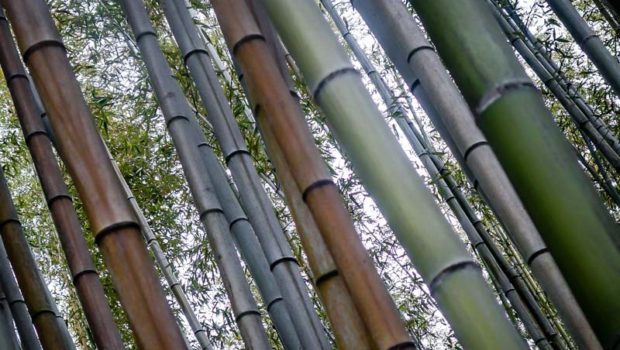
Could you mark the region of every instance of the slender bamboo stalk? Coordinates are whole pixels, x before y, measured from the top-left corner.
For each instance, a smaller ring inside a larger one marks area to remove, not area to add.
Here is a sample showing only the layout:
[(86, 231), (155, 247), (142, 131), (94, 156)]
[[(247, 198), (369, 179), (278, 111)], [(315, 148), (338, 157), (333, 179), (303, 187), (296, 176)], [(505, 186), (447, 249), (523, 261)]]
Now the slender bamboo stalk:
[[(238, 222), (238, 226), (246, 226), (256, 232), (250, 234), (251, 238), (257, 235), (260, 242), (257, 246), (247, 245), (244, 255), (249, 258), (257, 253), (252, 251), (262, 248), (273, 274), (266, 271), (259, 272), (263, 263), (248, 264), (258, 269), (254, 275), (258, 286), (268, 294), (264, 295), (266, 304), (279, 303), (271, 293), (282, 294), (288, 316), (279, 313), (271, 315), (287, 347), (295, 348), (300, 340), (304, 346), (314, 348), (327, 345), (323, 329), (313, 308), (295, 260), (269, 200), (260, 182), (255, 168), (231, 109), (227, 102), (214, 70), (210, 62), (209, 55), (186, 6), (184, 0), (160, 1), (172, 30), (197, 89), (234, 180), (238, 187), (243, 207), (248, 215), (249, 223), (242, 209), (235, 207), (224, 211), (241, 214), (244, 222), (238, 220), (234, 217), (229, 218), (229, 223)], [(218, 194), (230, 198), (236, 198), (228, 193)], [(294, 330), (290, 333), (290, 326), (294, 326)], [(221, 203), (228, 202), (222, 197)], [(274, 304), (276, 310), (281, 307)], [(265, 258), (256, 257), (259, 261)]]
[[(314, 97), (325, 113), (337, 137), (351, 158), (355, 168), (369, 191), (373, 194), (391, 226), (412, 258), (464, 347), (501, 346), (505, 348), (521, 348), (524, 344), (497, 304), (464, 246), (454, 234), (416, 173), (404, 152), (399, 146), (335, 37), (326, 24), (317, 6), (310, 1), (276, 1), (268, 0), (265, 4), (275, 25), (310, 86)], [(474, 330), (466, 315), (475, 309), (479, 321)], [(458, 309), (459, 300), (468, 307)], [(487, 335), (477, 334), (480, 330)], [(496, 336), (488, 337), (491, 332)]]
[(7, 22), (2, 13), (0, 17), (0, 61), (17, 113), (18, 117), (38, 175), (69, 266), (74, 284), (96, 344), (101, 349), (123, 349), (120, 333), (115, 323), (102, 286), (100, 282), (81, 229), (79, 220), (52, 149), (52, 145), (39, 115), (29, 81), (12, 38)]
[[(373, 349), (372, 341), (368, 338), (368, 332), (355, 306), (341, 274), (338, 270), (325, 242), (321, 236), (319, 229), (301, 195), (282, 153), (269, 128), (263, 129), (259, 126), (268, 155), (276, 170), (279, 181), (285, 193), (281, 192), (279, 187), (265, 177), (262, 177), (287, 203), (295, 224), (312, 273), (313, 281), (331, 324), (337, 346), (341, 349)], [(227, 72), (212, 46), (207, 45), (207, 49), (217, 68), (223, 73)], [(243, 111), (247, 120), (255, 122), (252, 112), (247, 108)], [(228, 84), (234, 84), (229, 74), (221, 74)]]
[[(548, 349), (552, 347), (545, 337), (556, 340), (557, 332), (551, 328), (549, 322), (544, 316), (535, 302), (525, 303), (519, 295), (534, 300), (522, 281), (514, 286), (508, 276), (514, 281), (516, 277), (499, 252), (469, 203), (456, 185), (450, 174), (442, 163), (435, 155), (426, 140), (410, 123), (403, 107), (397, 100), (382, 77), (367, 57), (338, 13), (331, 0), (321, 0), (327, 11), (358, 61), (371, 80), (411, 146), (423, 162), (445, 202), (449, 205), (474, 247), (492, 275), (497, 280), (500, 290), (504, 293), (523, 322), (526, 329), (536, 344), (542, 349)], [(548, 335), (543, 334), (540, 327), (536, 324), (538, 320), (543, 326)], [(528, 311), (528, 306), (538, 316), (537, 321)], [(558, 348), (565, 348), (564, 343), (559, 341)], [(516, 293), (518, 287), (519, 296)]]
[(168, 130), (177, 150), (193, 197), (211, 246), (215, 253), (216, 261), (233, 307), (233, 312), (246, 346), (252, 349), (269, 349), (270, 346), (260, 318), (260, 313), (252, 295), (236, 253), (234, 245), (230, 238), (230, 229), (213, 184), (209, 169), (198, 146), (206, 142), (204, 135), (199, 132), (197, 123), (178, 83), (174, 78), (165, 58), (158, 44), (156, 35), (151, 25), (142, 0), (124, 0), (122, 5), (145, 62), (151, 81), (165, 118)]
[(0, 345), (2, 348), (20, 350), (19, 342), (13, 324), (13, 319), (8, 299), (2, 288), (0, 282), (0, 339), (1, 339), (5, 340), (3, 344), (1, 340), (0, 341)]
[(620, 96), (620, 64), (617, 58), (610, 53), (602, 41), (594, 31), (581, 16), (569, 0), (545, 0), (559, 18), (578, 44), (594, 64), (598, 68), (599, 72), (611, 87), (617, 96)]
[(615, 32), (616, 32), (616, 35), (620, 35), (620, 23), (617, 16), (615, 16), (615, 12), (613, 8), (607, 4), (606, 0), (594, 0), (594, 2), (601, 13)]
[(395, 0), (355, 0), (353, 4), (363, 17), (425, 110), (461, 165), (465, 172), (493, 210), (526, 261), (544, 287), (550, 298), (561, 313), (563, 319), (571, 329), (576, 337), (590, 339), (590, 327), (555, 262), (531, 219), (483, 134), (475, 124), (475, 118), (431, 45), (402, 2)]
[(572, 150), (546, 108), (539, 91), (535, 88), (505, 40), (488, 4), (481, 0), (462, 2), (421, 0), (414, 3), (431, 37), (472, 109), (476, 111), (478, 124), (489, 140), (542, 235), (603, 346), (612, 349), (620, 344), (620, 299), (614, 296), (620, 295), (620, 284), (608, 282), (620, 279), (620, 245), (617, 227), (605, 209), (588, 180), (578, 166)]
[(76, 349), (61, 317), (59, 317), (55, 303), (39, 270), (24, 234), (19, 220), (3, 173), (0, 168), (0, 231), (6, 252), (15, 272), (16, 277), (40, 339), (43, 349)]
[(182, 335), (176, 324), (149, 256), (141, 238), (138, 225), (113, 168), (76, 80), (65, 51), (45, 2), (41, 0), (3, 0), (2, 3), (6, 10), (19, 44), (24, 60), (31, 70), (34, 82), (50, 117), (52, 129), (57, 137), (59, 150), (71, 174), (84, 205), (97, 243), (101, 249), (133, 331), (139, 348), (158, 349), (181, 349), (186, 347)]
[(20, 339), (21, 345), (24, 350), (41, 350), (42, 348), (34, 328), (32, 319), (14, 276), (6, 250), (0, 239), (0, 282), (10, 307)]

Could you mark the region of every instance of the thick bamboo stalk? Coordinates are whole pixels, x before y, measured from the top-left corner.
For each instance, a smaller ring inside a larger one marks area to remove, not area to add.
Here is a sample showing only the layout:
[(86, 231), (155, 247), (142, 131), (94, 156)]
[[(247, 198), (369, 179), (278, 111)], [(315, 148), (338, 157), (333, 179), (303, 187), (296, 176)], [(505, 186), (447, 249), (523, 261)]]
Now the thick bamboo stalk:
[(612, 350), (620, 344), (620, 284), (608, 281), (620, 281), (620, 245), (617, 227), (609, 215), (589, 182), (577, 164), (575, 155), (545, 106), (539, 91), (535, 88), (504, 38), (488, 4), (483, 0), (472, 0), (465, 2), (419, 0), (414, 3), (430, 35), (468, 102), (477, 115), (477, 122), (487, 137), (548, 246), (603, 346)]
[(545, 0), (559, 18), (578, 44), (598, 69), (599, 72), (611, 87), (617, 96), (620, 96), (620, 64), (615, 56), (611, 54), (602, 41), (594, 31), (581, 16), (569, 0)]
[[(278, 31), (308, 82), (313, 95), (325, 113), (338, 139), (351, 159), (355, 169), (368, 190), (374, 196), (392, 228), (416, 265), (455, 331), (463, 346), (469, 348), (501, 346), (505, 348), (522, 348), (524, 344), (497, 304), (464, 246), (454, 234), (416, 173), (405, 153), (401, 149), (341, 47), (325, 22), (317, 6), (310, 1), (301, 0), (291, 1), (267, 0), (265, 4)], [(474, 308), (478, 319), (475, 329), (470, 322)], [(460, 309), (458, 299), (468, 306)]]
[(166, 300), (165, 295), (139, 232), (139, 227), (111, 163), (108, 159), (105, 147), (97, 130), (76, 80), (65, 51), (45, 2), (41, 0), (2, 0), (18, 41), (24, 60), (31, 70), (35, 84), (50, 118), (51, 126), (57, 138), (59, 150), (75, 183), (86, 210), (96, 242), (100, 247), (137, 341), (138, 347), (146, 349), (185, 349), (183, 338)]
[(76, 349), (63, 321), (59, 315), (54, 300), (49, 291), (41, 273), (38, 268), (23, 231), (19, 220), (3, 173), (0, 168), (0, 232), (7, 253), (34, 324), (44, 349)]
[[(331, 0), (321, 0), (327, 11), (358, 61), (374, 85), (411, 146), (422, 161), (443, 199), (449, 206), (489, 271), (497, 281), (501, 292), (504, 293), (523, 322), (526, 329), (539, 348), (550, 350), (551, 346), (546, 336), (553, 340), (558, 335), (535, 302), (525, 303), (521, 297), (533, 299), (528, 289), (523, 287), (523, 281), (514, 285), (516, 277), (507, 263), (499, 252), (469, 203), (454, 181), (442, 162), (438, 159), (424, 137), (411, 125), (404, 109), (395, 97), (382, 77), (367, 57), (338, 13)], [(536, 324), (537, 320), (544, 328), (547, 334), (542, 333), (541, 327)], [(557, 346), (561, 349), (566, 347), (561, 341)], [(538, 320), (530, 314), (529, 307), (532, 313), (538, 315)]]
[(21, 349), (18, 338), (13, 325), (13, 319), (9, 303), (7, 296), (4, 292), (0, 282), (0, 340), (0, 345), (2, 348), (19, 350)]
[[(224, 211), (242, 214), (243, 222), (234, 217), (229, 218), (229, 222), (238, 222), (238, 226), (252, 226), (244, 228), (256, 231), (249, 236), (257, 235), (260, 243), (255, 246), (245, 245), (244, 256), (248, 258), (260, 254), (267, 257), (268, 265), (273, 271), (273, 275), (262, 270), (262, 264), (255, 259), (265, 260), (259, 257), (254, 258), (256, 270), (255, 278), (259, 287), (268, 294), (264, 295), (266, 305), (270, 305), (275, 301), (272, 318), (287, 347), (296, 348), (300, 340), (305, 347), (316, 347), (319, 339), (325, 347), (326, 341), (322, 328), (299, 273), (296, 261), (281, 229), (270, 202), (260, 182), (255, 168), (231, 109), (226, 99), (210, 61), (209, 55), (185, 4), (184, 0), (170, 0), (161, 2), (171, 28), (202, 101), (233, 178), (239, 189), (241, 203), (245, 212), (240, 208), (231, 208)], [(287, 315), (280, 313), (277, 297), (273, 292), (283, 296)], [(290, 333), (290, 326), (294, 326), (294, 330)], [(228, 202), (223, 197), (220, 202)], [(219, 194), (233, 198), (225, 193)]]
[(175, 79), (159, 46), (155, 32), (151, 25), (143, 2), (139, 0), (126, 0), (122, 2), (125, 13), (146, 64), (147, 70), (166, 121), (167, 128), (176, 148), (201, 220), (205, 229), (219, 269), (232, 305), (235, 318), (246, 346), (251, 349), (269, 349), (270, 345), (263, 327), (257, 305), (252, 295), (236, 253), (234, 244), (230, 238), (230, 229), (211, 179), (211, 175), (198, 145), (206, 142), (204, 135), (197, 130), (197, 123), (189, 105), (183, 94), (179, 84)]
[(578, 306), (560, 271), (556, 265), (540, 235), (483, 134), (475, 124), (475, 119), (439, 58), (422, 31), (408, 12), (403, 3), (397, 0), (356, 0), (352, 3), (358, 10), (379, 40), (388, 55), (394, 63), (448, 145), (466, 173), (490, 206), (533, 271), (560, 312), (564, 320), (574, 332), (575, 336), (587, 339), (592, 332), (582, 312)]
[(103, 349), (122, 349), (123, 345), (120, 334), (116, 326), (101, 283), (89, 253), (86, 241), (83, 236), (79, 220), (52, 148), (50, 140), (45, 130), (31, 90), (29, 81), (10, 32), (6, 18), (0, 15), (0, 60), (6, 81), (12, 96), (18, 117), (40, 181), (68, 263), (73, 282), (98, 348)]
[(371, 336), (380, 349), (386, 349), (398, 346), (405, 348), (413, 347), (395, 307), (360, 241), (334, 184), (330, 178), (305, 123), (299, 104), (289, 92), (272, 52), (261, 33), (247, 4), (243, 0), (235, 1), (211, 1), (229, 46), (237, 59), (244, 74), (261, 128), (270, 127), (282, 150), (304, 200), (308, 206), (325, 240), (354, 300), (357, 309), (364, 319)]
[(7, 298), (19, 337), (21, 345), (24, 350), (41, 350), (42, 348), (34, 328), (32, 320), (25, 302), (13, 273), (4, 244), (0, 241), (0, 283)]

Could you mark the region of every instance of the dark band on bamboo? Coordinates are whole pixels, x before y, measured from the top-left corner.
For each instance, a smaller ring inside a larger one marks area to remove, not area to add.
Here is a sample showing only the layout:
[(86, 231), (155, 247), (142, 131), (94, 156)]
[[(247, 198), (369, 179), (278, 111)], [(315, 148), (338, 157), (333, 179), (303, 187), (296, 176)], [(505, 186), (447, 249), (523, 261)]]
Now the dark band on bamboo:
[(5, 77), (7, 87), (13, 80), (13, 79), (20, 78), (20, 77), (29, 80), (29, 79), (26, 73), (24, 72), (25, 73), (19, 72), (21, 73), (14, 73), (7, 77)]
[(171, 123), (179, 119), (184, 119), (187, 121), (189, 121), (189, 119), (187, 116), (183, 115), (177, 115), (170, 118), (165, 121), (166, 125), (166, 127), (169, 127)]
[(184, 53), (183, 60), (186, 65), (187, 63), (187, 62), (190, 57), (191, 56), (195, 54), (202, 53), (210, 57), (210, 56), (207, 50), (203, 48), (194, 48), (186, 53), (185, 55)]
[(148, 31), (144, 31), (135, 35), (135, 41), (138, 42), (144, 37), (148, 35), (151, 35), (157, 39), (157, 36), (155, 32), (154, 31), (150, 31), (146, 30)]
[(359, 71), (352, 67), (346, 67), (334, 71), (330, 73), (319, 82), (316, 84), (316, 88), (312, 91), (311, 95), (313, 96), (315, 100), (319, 100), (319, 95), (322, 90), (327, 83), (339, 76), (344, 74), (351, 73), (358, 75), (360, 75)]
[(43, 40), (38, 42), (37, 42), (26, 49), (22, 54), (23, 60), (24, 62), (28, 62), (28, 59), (32, 53), (41, 48), (53, 46), (51, 47), (59, 47), (64, 51), (66, 51), (66, 48), (62, 42), (57, 40)]
[(416, 88), (420, 86), (420, 80), (421, 79), (417, 78), (411, 83), (410, 90), (413, 92)]
[(470, 268), (470, 267), (475, 269), (480, 270), (479, 265), (472, 261), (463, 261), (447, 266), (442, 270), (432, 279), (428, 285), (432, 296), (434, 296), (434, 292), (443, 281), (444, 278), (449, 275), (453, 272), (463, 269)]
[(302, 198), (305, 203), (307, 201), (307, 197), (310, 193), (313, 190), (322, 187), (332, 185), (336, 186), (335, 185), (335, 183), (330, 179), (323, 179), (316, 181), (308, 186), (303, 190), (302, 194)]
[(58, 194), (49, 197), (46, 202), (47, 202), (48, 207), (51, 207), (54, 202), (60, 199), (67, 199), (70, 201), (72, 201), (72, 197), (68, 194)]
[(140, 227), (136, 222), (132, 221), (121, 221), (123, 222), (118, 222), (110, 225), (106, 227), (95, 233), (95, 242), (98, 246), (102, 239), (106, 236), (111, 233), (119, 233), (118, 231), (124, 228), (136, 227), (139, 231)]
[(25, 141), (27, 144), (30, 143), (31, 139), (36, 136), (44, 136), (48, 138), (49, 141), (49, 137), (46, 131), (40, 130), (36, 130), (31, 132), (30, 132), (27, 134), (25, 134)]
[(16, 224), (21, 226), (21, 222), (18, 219), (14, 218), (9, 218), (0, 222), (0, 228), (1, 228), (10, 223), (16, 223)]
[(224, 157), (227, 165), (234, 156), (240, 154), (245, 154), (249, 156), (251, 156), (250, 152), (248, 150), (244, 149), (236, 149)]
[(298, 264), (297, 260), (293, 257), (289, 256), (283, 256), (273, 261), (269, 266), (271, 271), (279, 264), (286, 261), (290, 261), (293, 262), (298, 265)]
[(468, 156), (470, 155), (472, 151), (481, 146), (488, 145), (488, 141), (484, 140), (486, 141), (480, 141), (473, 144), (468, 147), (463, 154), (463, 157), (464, 161), (467, 161)]
[(266, 306), (267, 311), (269, 312), (270, 309), (273, 304), (275, 304), (275, 303), (283, 300), (283, 297), (279, 296), (269, 302)]
[(59, 316), (58, 316), (54, 310), (50, 309), (39, 309), (41, 310), (37, 310), (30, 313), (31, 317), (33, 320), (33, 322), (36, 322), (35, 319), (40, 316), (47, 313), (51, 314), (56, 318), (63, 318)]
[(78, 279), (84, 275), (87, 274), (92, 273), (96, 275), (97, 276), (99, 275), (97, 271), (93, 268), (91, 269), (83, 269), (83, 270), (76, 273), (72, 276), (72, 281), (74, 285), (77, 285), (78, 283)]
[(260, 34), (253, 33), (253, 34), (248, 35), (241, 38), (234, 44), (231, 50), (232, 54), (236, 54), (237, 50), (244, 44), (248, 42), (256, 40), (260, 40), (264, 42), (266, 42), (266, 40), (264, 36)]
[(534, 261), (537, 257), (541, 255), (550, 252), (547, 250), (549, 249), (545, 247), (531, 254), (526, 261), (528, 266), (531, 266)]
[(533, 82), (530, 79), (517, 80), (505, 82), (492, 88), (483, 95), (475, 109), (476, 114), (480, 116), (492, 105), (507, 94), (507, 93), (524, 88), (537, 89)]
[(205, 220), (207, 215), (213, 213), (219, 213), (223, 214), (224, 213), (221, 207), (214, 207), (213, 208), (209, 208), (203, 211), (199, 214), (199, 218), (201, 221), (201, 222)]
[(238, 322), (245, 316), (250, 315), (258, 315), (260, 318), (260, 312), (257, 310), (248, 310), (240, 313), (236, 316), (235, 317), (235, 322), (239, 323)]
[(328, 280), (339, 275), (339, 273), (337, 269), (333, 269), (323, 274), (315, 279), (315, 285), (319, 285), (327, 280)]
[(428, 50), (435, 52), (435, 48), (430, 45), (422, 45), (413, 49), (407, 56), (407, 63), (410, 63), (411, 58), (417, 53), (421, 51)]
[(415, 343), (411, 341), (407, 341), (407, 342), (400, 343), (392, 346), (387, 349), (388, 350), (401, 350), (408, 349), (408, 350), (412, 349), (416, 349), (416, 345)]
[(240, 216), (230, 221), (229, 226), (229, 228), (233, 229), (232, 228), (237, 222), (244, 221), (249, 222), (249, 221), (246, 217)]
[(598, 35), (594, 33), (591, 33), (582, 39), (579, 43), (580, 47), (581, 45), (585, 45), (587, 42), (588, 41), (594, 38), (598, 38)]

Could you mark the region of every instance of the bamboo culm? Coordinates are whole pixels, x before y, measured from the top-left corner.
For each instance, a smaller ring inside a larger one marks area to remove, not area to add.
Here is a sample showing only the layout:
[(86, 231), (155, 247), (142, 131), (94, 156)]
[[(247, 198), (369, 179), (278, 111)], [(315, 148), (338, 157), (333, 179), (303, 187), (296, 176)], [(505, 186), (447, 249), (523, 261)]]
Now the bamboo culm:
[[(305, 347), (317, 347), (316, 340), (321, 340), (324, 347), (326, 342), (322, 327), (310, 300), (296, 261), (280, 226), (270, 201), (261, 185), (255, 168), (231, 109), (226, 99), (210, 61), (209, 55), (183, 0), (161, 1), (165, 14), (202, 101), (233, 178), (238, 187), (243, 208), (230, 208), (232, 216), (242, 213), (243, 222), (233, 217), (229, 218), (229, 222), (238, 221), (235, 230), (253, 230), (249, 237), (258, 236), (260, 244), (254, 246), (248, 244), (239, 248), (246, 248), (243, 255), (248, 258), (256, 256), (253, 261), (257, 262), (255, 278), (260, 289), (268, 294), (263, 294), (266, 305), (273, 305), (273, 321), (285, 343), (293, 349), (300, 340)], [(267, 258), (268, 266), (272, 273), (263, 270), (262, 263), (257, 261), (265, 259), (257, 255), (262, 255)], [(282, 302), (287, 306), (285, 311), (278, 304)], [(278, 300), (280, 293), (285, 299)], [(222, 203), (228, 201), (221, 198)], [(254, 251), (262, 248), (262, 252)], [(293, 332), (289, 329), (294, 326)]]
[(590, 340), (592, 333), (583, 313), (577, 304), (560, 271), (502, 167), (489, 145), (487, 140), (476, 125), (474, 116), (447, 72), (434, 49), (403, 3), (397, 0), (354, 0), (353, 5), (358, 10), (389, 56), (426, 112), (477, 190), (487, 202), (507, 231), (523, 257), (544, 287), (550, 298), (559, 310), (565, 323), (576, 332), (575, 336)]
[(0, 341), (0, 346), (7, 349), (13, 349), (17, 350), (21, 349), (18, 338), (13, 325), (13, 319), (10, 308), (8, 299), (2, 288), (0, 282), (0, 339), (3, 339), (5, 341)]
[(477, 122), (489, 141), (543, 237), (604, 348), (614, 349), (620, 340), (620, 300), (615, 296), (620, 295), (620, 284), (608, 282), (612, 280), (620, 280), (620, 245), (617, 227), (578, 164), (572, 149), (554, 121), (541, 96), (514, 55), (487, 3), (483, 0), (472, 0), (464, 3), (442, 0), (412, 2), (443, 59), (472, 109), (476, 112)]
[(89, 253), (87, 244), (82, 232), (79, 220), (55, 156), (52, 149), (52, 145), (43, 125), (31, 87), (30, 82), (13, 41), (6, 19), (2, 16), (0, 20), (0, 62), (13, 100), (26, 142), (32, 156), (39, 179), (68, 263), (74, 285), (96, 343), (100, 349), (123, 349), (122, 340), (106, 298), (105, 293)]
[(251, 349), (269, 349), (270, 345), (261, 321), (261, 316), (246, 280), (232, 240), (228, 224), (209, 175), (209, 170), (204, 161), (199, 145), (206, 142), (204, 135), (196, 129), (197, 122), (186, 99), (173, 75), (159, 46), (155, 32), (151, 25), (143, 2), (138, 0), (127, 0), (122, 2), (127, 19), (136, 39), (154, 89), (166, 121), (167, 128), (176, 148), (202, 223), (208, 235), (209, 243), (215, 254), (217, 264), (233, 308), (233, 312), (246, 346)]
[[(489, 270), (495, 277), (500, 287), (523, 322), (528, 332), (536, 344), (542, 349), (550, 349), (551, 346), (546, 337), (558, 342), (558, 333), (552, 328), (528, 289), (524, 287), (523, 281), (514, 287), (508, 276), (513, 280), (519, 278), (512, 270), (499, 252), (469, 203), (454, 181), (442, 162), (435, 155), (426, 140), (408, 119), (407, 115), (402, 105), (398, 102), (386, 83), (374, 66), (367, 57), (338, 13), (331, 0), (320, 0), (324, 6), (358, 61), (371, 80), (386, 105), (390, 114), (395, 120), (411, 146), (423, 162), (444, 200), (451, 208), (470, 240), (471, 245), (475, 248)], [(523, 295), (531, 301), (525, 304), (520, 295)], [(565, 348), (565, 344), (560, 340), (558, 348)], [(538, 315), (538, 320), (531, 316), (528, 307), (532, 313)], [(515, 295), (515, 288), (519, 288), (519, 295)], [(541, 326), (537, 325), (536, 321), (541, 322)], [(542, 333), (541, 328), (545, 330), (546, 334)]]
[(595, 65), (600, 73), (610, 86), (616, 95), (620, 97), (620, 64), (615, 56), (611, 54), (599, 37), (581, 16), (573, 5), (570, 0), (545, 0), (561, 21), (577, 43)]

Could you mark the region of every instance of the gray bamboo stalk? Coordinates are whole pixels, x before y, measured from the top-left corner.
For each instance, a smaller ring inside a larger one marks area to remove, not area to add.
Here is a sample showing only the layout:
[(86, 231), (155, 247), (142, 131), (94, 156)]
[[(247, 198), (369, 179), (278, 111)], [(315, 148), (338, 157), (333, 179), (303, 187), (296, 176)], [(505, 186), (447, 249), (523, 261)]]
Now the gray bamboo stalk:
[(14, 323), (8, 299), (2, 288), (1, 282), (0, 284), (0, 316), (3, 328), (1, 332), (5, 334), (8, 340), (9, 345), (9, 349), (20, 349), (19, 342), (16, 332), (15, 333)]
[[(376, 200), (391, 227), (418, 268), (464, 348), (498, 347), (519, 349), (525, 346), (495, 300), (464, 246), (458, 239), (434, 202), (434, 198), (424, 187), (403, 150), (395, 139), (354, 68), (314, 2), (310, 0), (266, 0), (264, 2), (272, 20), (288, 50), (295, 59), (310, 88), (313, 96), (329, 120), (330, 126), (351, 160), (355, 170), (366, 187)], [(473, 328), (466, 315), (473, 309), (486, 311), (477, 313), (479, 323)], [(467, 299), (468, 308), (463, 308), (456, 300), (462, 298)]]
[[(376, 88), (385, 104), (409, 143), (420, 158), (428, 171), (433, 183), (438, 187), (440, 195), (450, 207), (470, 240), (471, 244), (478, 252), (488, 269), (490, 273), (494, 275), (500, 287), (523, 322), (528, 332), (536, 344), (542, 349), (549, 349), (551, 346), (537, 324), (535, 318), (528, 312), (528, 307), (532, 309), (532, 313), (538, 313), (540, 321), (545, 327), (551, 339), (558, 335), (535, 302), (527, 304), (522, 301), (520, 296), (513, 294), (516, 290), (507, 276), (515, 277), (514, 273), (509, 272), (510, 268), (477, 217), (473, 209), (455, 183), (450, 174), (446, 172), (445, 166), (434, 154), (425, 137), (412, 126), (402, 105), (398, 102), (385, 81), (367, 57), (338, 13), (331, 0), (321, 0), (327, 11), (358, 61)], [(533, 298), (527, 288), (523, 288), (524, 282), (520, 281), (519, 288), (519, 294), (528, 296), (532, 302)], [(560, 342), (559, 347), (563, 348), (564, 344)]]
[(377, 38), (446, 142), (477, 190), (481, 193), (509, 234), (511, 238), (561, 314), (563, 319), (576, 336), (589, 339), (592, 333), (583, 313), (577, 304), (560, 271), (496, 157), (483, 134), (477, 126), (473, 115), (433, 48), (402, 2), (398, 0), (354, 0), (353, 5), (358, 10)]
[(15, 324), (20, 339), (21, 345), (24, 350), (41, 350), (42, 348), (33, 325), (32, 319), (29, 313), (25, 302), (13, 273), (3, 242), (0, 239), (0, 284), (6, 296)]
[(598, 69), (600, 73), (611, 87), (617, 96), (620, 96), (620, 64), (617, 58), (611, 54), (599, 37), (581, 16), (569, 0), (546, 0), (546, 1), (573, 37), (578, 44)]
[(607, 126), (596, 114), (592, 108), (581, 95), (575, 86), (565, 75), (558, 65), (553, 59), (545, 46), (538, 40), (521, 19), (516, 9), (507, 1), (502, 1), (494, 0), (494, 3), (502, 9), (502, 14), (507, 15), (506, 19), (514, 30), (522, 35), (522, 39), (528, 47), (535, 55), (548, 72), (552, 74), (562, 88), (566, 91), (568, 95), (596, 127), (600, 134), (605, 138), (615, 151), (616, 153), (620, 154), (620, 142)]
[(560, 82), (558, 77), (549, 72), (530, 49), (521, 35), (520, 30), (513, 21), (512, 25), (496, 5), (496, 3), (490, 2), (499, 23), (512, 45), (540, 79), (554, 95), (566, 110), (577, 127), (583, 131), (616, 170), (620, 172), (620, 154), (613, 148), (613, 144), (609, 144), (596, 127), (593, 122), (593, 118), (589, 118), (585, 113), (575, 102)]
[(248, 284), (230, 236), (229, 226), (219, 201), (202, 154), (197, 146), (205, 141), (204, 135), (196, 129), (196, 122), (190, 107), (178, 83), (175, 79), (159, 46), (155, 32), (150, 22), (142, 1), (136, 0), (124, 0), (122, 4), (130, 26), (133, 32), (144, 60), (156, 95), (165, 118), (168, 131), (176, 147), (181, 163), (202, 222), (206, 232), (223, 280), (233, 307), (233, 312), (246, 346), (251, 349), (271, 349), (261, 321), (261, 316)]
[[(270, 201), (260, 182), (259, 177), (239, 128), (212, 66), (208, 52), (200, 35), (183, 0), (167, 0), (160, 2), (199, 94), (216, 137), (223, 152), (227, 165), (238, 188), (243, 209), (237, 207), (230, 208), (232, 216), (246, 212), (241, 216), (247, 220), (238, 223), (254, 231), (260, 243), (254, 247), (246, 246), (253, 249), (261, 248), (273, 275), (263, 271), (257, 275), (257, 284), (267, 292), (265, 303), (269, 306), (273, 301), (280, 303), (270, 296), (283, 295), (286, 309), (276, 306), (279, 314), (274, 314), (274, 322), (287, 346), (298, 347), (300, 341), (302, 346), (310, 348), (328, 347), (322, 326), (314, 309), (297, 263), (276, 216)], [(225, 198), (235, 198), (229, 193), (222, 193)], [(289, 327), (294, 326), (293, 333)], [(225, 199), (220, 197), (222, 204)], [(280, 314), (285, 311), (288, 315)]]

